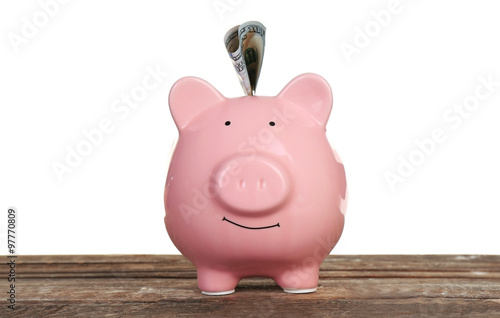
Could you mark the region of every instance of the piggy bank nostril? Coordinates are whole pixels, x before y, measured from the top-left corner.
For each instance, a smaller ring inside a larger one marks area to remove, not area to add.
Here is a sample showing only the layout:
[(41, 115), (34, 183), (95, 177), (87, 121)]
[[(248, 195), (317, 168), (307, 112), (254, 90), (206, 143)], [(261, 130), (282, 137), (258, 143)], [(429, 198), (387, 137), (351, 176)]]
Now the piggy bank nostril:
[(261, 189), (265, 189), (266, 187), (266, 181), (262, 178), (260, 178), (258, 182), (258, 188)]
[(241, 179), (240, 179), (238, 183), (238, 185), (240, 189), (244, 189), (246, 187), (246, 183), (245, 180)]

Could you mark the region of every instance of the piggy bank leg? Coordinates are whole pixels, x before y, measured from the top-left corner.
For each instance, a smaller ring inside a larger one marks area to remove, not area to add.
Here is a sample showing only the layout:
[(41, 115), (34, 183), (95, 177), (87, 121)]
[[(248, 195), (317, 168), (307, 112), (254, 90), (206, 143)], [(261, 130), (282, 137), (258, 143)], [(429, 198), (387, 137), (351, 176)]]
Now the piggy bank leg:
[(198, 268), (198, 286), (201, 290), (203, 294), (208, 295), (214, 296), (225, 295), (231, 294), (235, 292), (235, 289), (240, 279), (233, 274), (229, 272), (224, 272), (208, 268)]
[(319, 278), (319, 267), (309, 268), (303, 268), (302, 266), (298, 266), (279, 275), (274, 279), (278, 284), (285, 292), (290, 293), (307, 293), (316, 292)]

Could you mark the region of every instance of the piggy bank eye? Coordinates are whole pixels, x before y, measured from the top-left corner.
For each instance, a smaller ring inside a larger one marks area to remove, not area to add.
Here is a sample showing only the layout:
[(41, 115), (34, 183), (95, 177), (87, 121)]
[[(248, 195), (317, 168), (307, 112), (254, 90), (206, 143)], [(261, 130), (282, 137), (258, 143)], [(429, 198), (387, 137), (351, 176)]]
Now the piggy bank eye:
[(226, 121), (225, 124), (227, 126), (228, 126), (232, 123), (230, 121)]
[(274, 121), (270, 121), (272, 122), (269, 122), (270, 127), (271, 126), (275, 126), (275, 122)]

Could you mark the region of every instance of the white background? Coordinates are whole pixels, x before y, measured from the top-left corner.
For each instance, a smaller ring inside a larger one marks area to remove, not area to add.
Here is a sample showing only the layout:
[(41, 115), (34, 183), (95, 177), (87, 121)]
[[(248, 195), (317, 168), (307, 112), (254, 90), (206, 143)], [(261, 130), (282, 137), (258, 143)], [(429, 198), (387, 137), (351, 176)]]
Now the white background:
[[(327, 129), (328, 137), (343, 159), (346, 168), (349, 190), (349, 203), (343, 236), (334, 250), (336, 254), (406, 253), (500, 253), (500, 142), (500, 87), (478, 88), (483, 97), (477, 106), (473, 104), (481, 78), (500, 82), (500, 3), (492, 0), (457, 1), (401, 0), (394, 14), (386, 16), (382, 27), (373, 14), (392, 6), (391, 1), (251, 1), (247, 0), (167, 1), (69, 1), (52, 8), (51, 17), (40, 6), (49, 0), (35, 1), (3, 1), (0, 7), (0, 209), (1, 253), (7, 254), (5, 239), (7, 208), (12, 206), (18, 209), (18, 254), (178, 253), (164, 229), (163, 193), (171, 146), (178, 136), (166, 104), (170, 87), (180, 77), (192, 75), (204, 78), (226, 96), (237, 97), (243, 94), (223, 44), (223, 36), (228, 29), (249, 20), (260, 20), (267, 28), (266, 51), (257, 94), (274, 96), (295, 76), (304, 72), (316, 72), (326, 78), (333, 88), (334, 107)], [(104, 118), (114, 127), (82, 160), (59, 180), (52, 167), (55, 162), (65, 165), (68, 152), (86, 139), (82, 131), (96, 129)], [(149, 67), (169, 74), (128, 114), (112, 110), (113, 102), (141, 87)], [(408, 160), (413, 155), (418, 164), (391, 188), (385, 176), (389, 172), (397, 174), (401, 158)], [(423, 157), (415, 141), (431, 138), (434, 129), (440, 129), (445, 139)], [(476, 107), (460, 123), (447, 121), (442, 116), (457, 116), (452, 107), (465, 101)], [(340, 47), (357, 44), (356, 53), (345, 54)], [(26, 26), (38, 18), (36, 31)], [(371, 34), (364, 41), (360, 32)]]

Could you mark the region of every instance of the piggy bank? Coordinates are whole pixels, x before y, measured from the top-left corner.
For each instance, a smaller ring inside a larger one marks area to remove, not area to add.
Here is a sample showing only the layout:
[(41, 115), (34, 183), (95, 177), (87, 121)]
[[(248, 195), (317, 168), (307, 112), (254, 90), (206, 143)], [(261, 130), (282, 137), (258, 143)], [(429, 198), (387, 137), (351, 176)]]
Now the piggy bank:
[(180, 252), (196, 266), (198, 286), (205, 295), (221, 295), (233, 293), (241, 278), (256, 276), (273, 278), (286, 293), (304, 293), (317, 291), (320, 265), (336, 244), (342, 234), (346, 204), (346, 183), (344, 167), (335, 151), (331, 148), (325, 134), (326, 126), (332, 107), (332, 93), (328, 84), (320, 75), (304, 74), (294, 78), (276, 97), (254, 96), (226, 98), (207, 82), (195, 77), (182, 78), (173, 85), (169, 98), (170, 110), (179, 132), (179, 137), (172, 156), (165, 187), (165, 225), (171, 239)]

